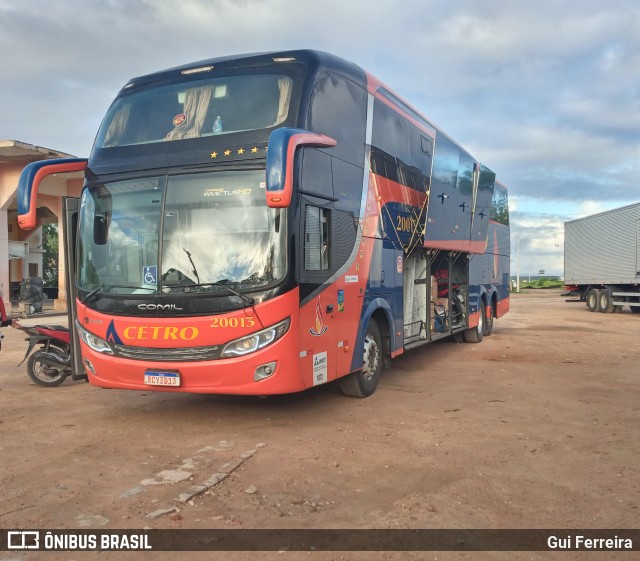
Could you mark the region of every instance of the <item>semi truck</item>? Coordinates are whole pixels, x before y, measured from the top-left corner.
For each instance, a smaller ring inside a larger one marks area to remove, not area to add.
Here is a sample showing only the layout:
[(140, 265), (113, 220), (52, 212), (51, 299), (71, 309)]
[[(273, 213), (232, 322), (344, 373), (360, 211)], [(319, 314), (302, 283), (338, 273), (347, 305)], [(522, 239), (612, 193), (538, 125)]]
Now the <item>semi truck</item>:
[(565, 222), (565, 249), (564, 260), (565, 282), (568, 294), (585, 302), (588, 311), (607, 313), (622, 311), (623, 307), (629, 306), (632, 312), (640, 314), (640, 202), (575, 220)]

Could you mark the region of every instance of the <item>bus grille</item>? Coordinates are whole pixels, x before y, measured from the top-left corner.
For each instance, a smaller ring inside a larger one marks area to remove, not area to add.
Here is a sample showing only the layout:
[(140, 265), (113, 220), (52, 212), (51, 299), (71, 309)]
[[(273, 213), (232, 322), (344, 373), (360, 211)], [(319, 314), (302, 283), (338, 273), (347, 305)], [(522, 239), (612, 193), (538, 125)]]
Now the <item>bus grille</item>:
[(222, 349), (221, 345), (189, 348), (152, 348), (128, 346), (116, 344), (112, 346), (115, 356), (125, 358), (136, 360), (146, 360), (171, 362), (186, 361), (195, 361), (214, 360), (219, 358)]

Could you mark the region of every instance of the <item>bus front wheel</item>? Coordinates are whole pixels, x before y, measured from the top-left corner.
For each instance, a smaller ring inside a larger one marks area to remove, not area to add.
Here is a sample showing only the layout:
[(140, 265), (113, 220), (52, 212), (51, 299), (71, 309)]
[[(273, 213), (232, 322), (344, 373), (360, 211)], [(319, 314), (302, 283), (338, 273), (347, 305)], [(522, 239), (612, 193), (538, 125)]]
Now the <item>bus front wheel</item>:
[(383, 361), (383, 350), (380, 332), (375, 320), (371, 319), (367, 326), (363, 344), (363, 366), (361, 370), (350, 374), (344, 377), (340, 381), (340, 388), (344, 395), (351, 397), (356, 397), (363, 398), (372, 395), (375, 391), (378, 385), (380, 379)]

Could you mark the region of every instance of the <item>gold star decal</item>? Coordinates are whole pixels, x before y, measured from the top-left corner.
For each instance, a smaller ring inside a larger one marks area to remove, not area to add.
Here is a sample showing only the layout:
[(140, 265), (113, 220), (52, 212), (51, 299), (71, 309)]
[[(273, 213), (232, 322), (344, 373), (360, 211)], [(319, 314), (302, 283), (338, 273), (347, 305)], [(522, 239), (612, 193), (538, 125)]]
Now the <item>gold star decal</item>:
[(253, 147), (252, 149), (251, 147), (251, 153), (256, 154), (258, 152), (258, 148), (257, 147)]
[(231, 150), (228, 149), (224, 151), (224, 155), (227, 156), (229, 156), (231, 154)]
[(244, 154), (245, 151), (244, 148), (241, 148), (237, 150), (238, 155), (240, 155)]
[(218, 153), (214, 151), (214, 152), (211, 153), (211, 158), (215, 158), (213, 159), (217, 158)]

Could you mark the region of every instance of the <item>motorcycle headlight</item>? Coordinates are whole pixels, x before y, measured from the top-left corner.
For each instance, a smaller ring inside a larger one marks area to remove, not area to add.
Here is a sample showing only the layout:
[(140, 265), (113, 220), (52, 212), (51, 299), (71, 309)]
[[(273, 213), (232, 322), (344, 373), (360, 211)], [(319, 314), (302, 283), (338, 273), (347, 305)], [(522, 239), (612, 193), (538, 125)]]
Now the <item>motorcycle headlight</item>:
[(230, 342), (225, 346), (221, 354), (221, 358), (227, 358), (241, 356), (254, 352), (271, 344), (283, 336), (288, 330), (290, 323), (290, 317), (281, 322), (263, 330)]
[(86, 344), (93, 350), (100, 353), (109, 354), (114, 355), (113, 351), (110, 346), (106, 341), (99, 337), (91, 333), (85, 329), (76, 321), (76, 325), (80, 339)]

